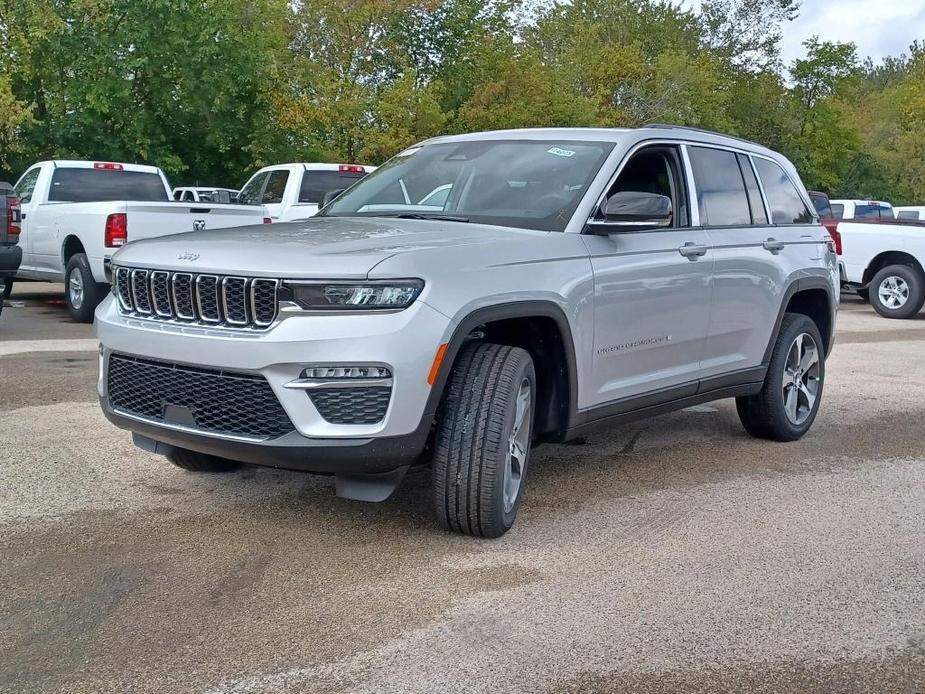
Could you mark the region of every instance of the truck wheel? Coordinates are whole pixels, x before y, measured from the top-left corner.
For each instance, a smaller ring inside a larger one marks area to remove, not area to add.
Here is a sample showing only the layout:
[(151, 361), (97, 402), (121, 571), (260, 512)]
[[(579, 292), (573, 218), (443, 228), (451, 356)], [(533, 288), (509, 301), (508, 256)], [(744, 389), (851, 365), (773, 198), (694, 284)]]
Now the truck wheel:
[(95, 309), (105, 296), (109, 288), (108, 284), (95, 282), (90, 267), (89, 262), (84, 254), (75, 254), (68, 261), (65, 272), (65, 301), (68, 312), (75, 321), (83, 323), (92, 323)]
[(874, 277), (869, 286), (870, 290), (870, 302), (875, 311), (886, 318), (904, 319), (910, 318), (918, 313), (925, 302), (925, 290), (922, 273), (915, 268), (907, 265), (892, 265), (881, 269)]
[(166, 457), (172, 464), (187, 471), (205, 473), (220, 473), (233, 471), (241, 466), (238, 462), (184, 449), (176, 448)]
[(536, 388), (536, 377), (530, 354), (521, 348), (479, 342), (461, 350), (449, 379), (437, 428), (433, 467), (433, 491), (437, 520), (444, 529), (468, 535), (491, 538), (500, 537), (513, 526), (522, 498), (529, 459)]
[(0, 289), (0, 303), (1, 303), (9, 298), (13, 289), (14, 279), (13, 277), (7, 277), (3, 278), (0, 278), (0, 285), (2, 285), (2, 289)]
[(825, 373), (825, 350), (821, 335), (814, 321), (802, 314), (788, 313), (784, 316), (762, 389), (758, 394), (736, 398), (736, 405), (741, 422), (748, 433), (755, 437), (785, 442), (798, 440), (811, 428), (821, 403)]

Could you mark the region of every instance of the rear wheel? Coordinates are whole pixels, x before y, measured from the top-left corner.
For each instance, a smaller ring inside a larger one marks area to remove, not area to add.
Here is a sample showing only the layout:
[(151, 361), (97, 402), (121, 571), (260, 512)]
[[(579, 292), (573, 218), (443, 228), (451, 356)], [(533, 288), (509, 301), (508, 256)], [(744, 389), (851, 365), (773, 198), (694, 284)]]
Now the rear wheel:
[(86, 323), (92, 323), (96, 307), (105, 296), (109, 288), (108, 284), (95, 282), (86, 254), (79, 253), (72, 256), (67, 264), (65, 272), (65, 301), (68, 312), (75, 321)]
[(233, 471), (241, 466), (238, 462), (189, 450), (177, 448), (165, 457), (174, 465), (187, 471), (205, 473), (220, 473)]
[(870, 303), (877, 313), (888, 318), (903, 319), (910, 318), (917, 314), (925, 302), (925, 285), (921, 271), (914, 267), (906, 265), (894, 265), (883, 268), (875, 275), (869, 286), (870, 292)]
[(762, 389), (758, 394), (736, 398), (737, 411), (744, 427), (751, 436), (779, 441), (793, 441), (802, 437), (812, 426), (821, 402), (825, 372), (825, 355), (824, 344), (817, 326), (807, 315), (789, 313), (784, 316)]
[(492, 538), (501, 536), (513, 526), (522, 499), (529, 460), (536, 389), (536, 380), (533, 363), (529, 353), (520, 348), (479, 342), (466, 348), (459, 355), (451, 374), (437, 427), (433, 467), (433, 491), (437, 520), (446, 529), (469, 535)]
[(13, 287), (14, 281), (13, 277), (0, 277), (0, 303), (10, 297)]

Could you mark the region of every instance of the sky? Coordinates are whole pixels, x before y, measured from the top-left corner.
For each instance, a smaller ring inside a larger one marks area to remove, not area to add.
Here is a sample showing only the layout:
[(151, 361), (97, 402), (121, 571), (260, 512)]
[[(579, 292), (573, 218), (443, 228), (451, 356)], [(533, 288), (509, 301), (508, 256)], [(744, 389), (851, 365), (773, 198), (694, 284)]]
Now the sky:
[(785, 26), (782, 44), (782, 59), (787, 65), (795, 58), (803, 56), (802, 41), (814, 35), (819, 35), (821, 39), (856, 43), (860, 58), (872, 57), (876, 62), (887, 56), (895, 56), (908, 51), (908, 47), (914, 39), (925, 40), (925, 0), (803, 0), (798, 19)]

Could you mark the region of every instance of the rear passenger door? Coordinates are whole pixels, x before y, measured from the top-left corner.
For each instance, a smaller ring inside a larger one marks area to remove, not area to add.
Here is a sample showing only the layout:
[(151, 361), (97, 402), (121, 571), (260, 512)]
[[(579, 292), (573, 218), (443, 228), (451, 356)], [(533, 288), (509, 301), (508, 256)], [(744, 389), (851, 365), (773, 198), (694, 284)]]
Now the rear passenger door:
[(769, 159), (745, 153), (702, 145), (687, 147), (694, 179), (701, 221), (709, 236), (714, 258), (713, 289), (709, 327), (702, 364), (703, 390), (724, 386), (730, 377), (740, 381), (759, 380), (758, 375), (748, 373), (761, 365), (775, 325), (788, 282), (795, 271), (809, 264), (809, 254), (820, 251), (807, 243), (812, 237), (807, 225), (814, 217), (781, 167)]

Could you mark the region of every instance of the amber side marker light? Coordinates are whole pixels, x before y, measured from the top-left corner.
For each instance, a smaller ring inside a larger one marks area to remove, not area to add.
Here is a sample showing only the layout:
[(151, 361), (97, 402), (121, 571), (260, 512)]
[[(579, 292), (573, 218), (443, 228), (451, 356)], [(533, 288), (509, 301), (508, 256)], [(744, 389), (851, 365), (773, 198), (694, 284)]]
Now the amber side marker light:
[(427, 381), (430, 386), (434, 385), (437, 379), (444, 358), (448, 347), (448, 343), (443, 343), (438, 347), (428, 376)]

